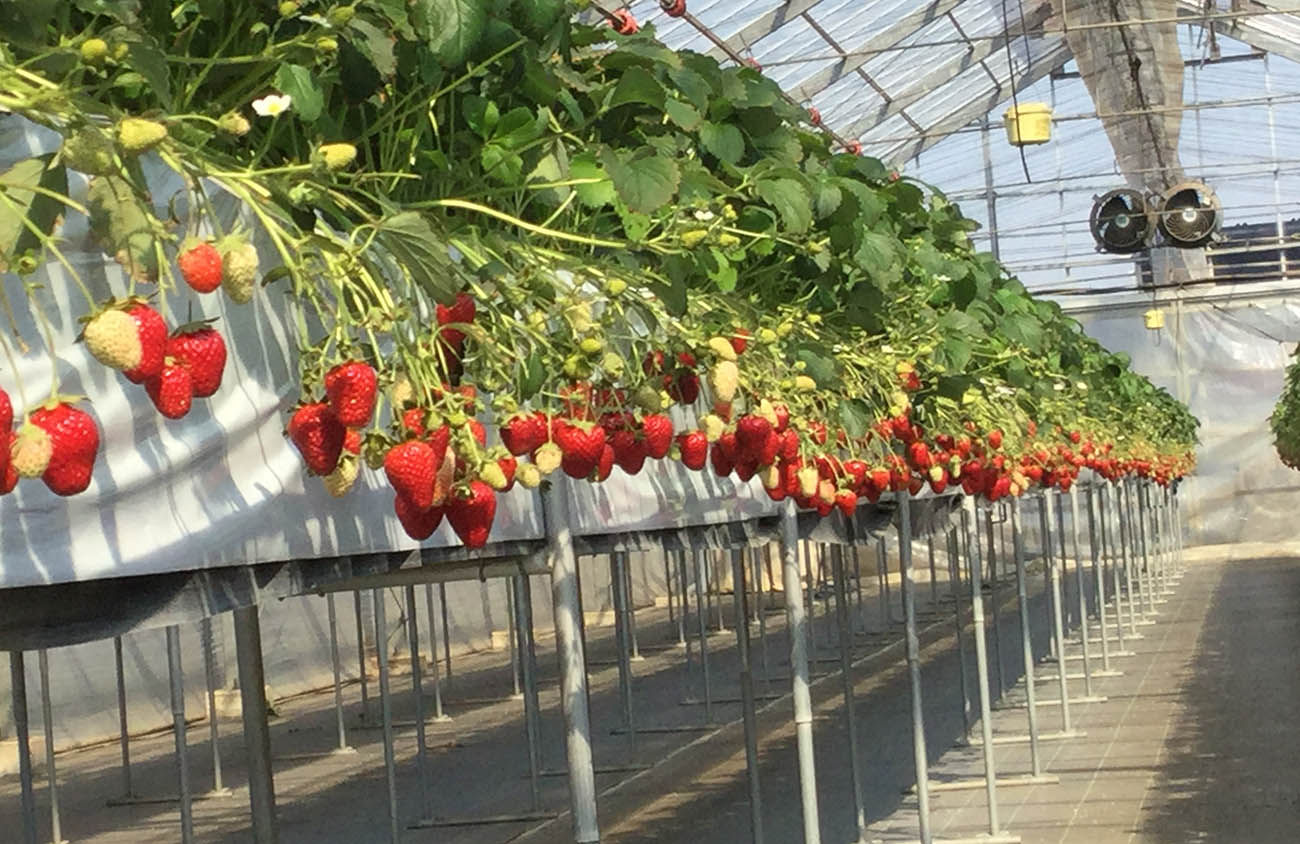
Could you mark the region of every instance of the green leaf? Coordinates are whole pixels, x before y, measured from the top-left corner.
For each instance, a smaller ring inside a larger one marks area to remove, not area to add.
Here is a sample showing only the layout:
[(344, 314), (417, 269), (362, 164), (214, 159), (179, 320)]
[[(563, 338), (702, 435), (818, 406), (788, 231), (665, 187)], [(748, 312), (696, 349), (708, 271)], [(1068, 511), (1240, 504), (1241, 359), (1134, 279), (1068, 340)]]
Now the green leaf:
[(1007, 317), (999, 324), (1004, 335), (1013, 342), (1023, 345), (1032, 352), (1037, 352), (1041, 350), (1043, 342), (1043, 334), (1041, 325), (1031, 316), (1024, 314), (1016, 314)]
[(630, 210), (648, 215), (669, 203), (676, 193), (680, 177), (676, 162), (658, 155), (640, 153), (624, 159), (608, 148), (602, 154), (601, 160), (610, 176), (618, 195)]
[(65, 166), (49, 167), (52, 155), (18, 161), (3, 176), (3, 182), (13, 186), (0, 189), (0, 241), (0, 272), (5, 271), (14, 258), (31, 250), (37, 254), (40, 250), (40, 241), (23, 223), (24, 218), (40, 231), (49, 234), (63, 209), (62, 203), (46, 195), (15, 187), (21, 185), (41, 187), (67, 195), (67, 172)]
[(679, 91), (698, 109), (702, 111), (708, 108), (714, 90), (706, 78), (696, 71), (688, 67), (683, 67), (669, 71), (669, 78)]
[(472, 129), (482, 138), (486, 139), (492, 135), (500, 119), (500, 112), (495, 102), (476, 95), (469, 95), (462, 100), (461, 110), (467, 124)]
[(539, 39), (547, 34), (563, 16), (566, 11), (566, 0), (515, 0), (513, 7), (520, 25), (524, 32)]
[(965, 312), (958, 310), (950, 310), (938, 319), (938, 326), (948, 336), (980, 337), (984, 335), (984, 329), (980, 322)]
[(383, 248), (410, 276), (415, 283), (425, 289), (431, 297), (445, 304), (453, 302), (462, 284), (457, 269), (449, 254), (447, 246), (435, 233), (427, 220), (416, 211), (403, 211), (382, 220), (376, 227), (375, 243)]
[(541, 388), (545, 382), (546, 376), (546, 369), (541, 356), (538, 352), (533, 352), (524, 363), (517, 388), (521, 399), (526, 400), (534, 396)]
[(883, 232), (867, 229), (858, 232), (858, 241), (854, 256), (855, 261), (865, 270), (872, 275), (892, 276), (898, 262), (898, 241), (892, 236)]
[(833, 184), (823, 183), (818, 185), (814, 203), (818, 219), (827, 217), (834, 213), (842, 202), (843, 195), (840, 189)]
[(682, 129), (686, 131), (693, 131), (700, 125), (702, 118), (699, 112), (692, 106), (680, 100), (669, 98), (664, 103), (664, 110), (668, 117)]
[(283, 64), (278, 68), (275, 79), (275, 86), (282, 93), (291, 97), (293, 111), (305, 122), (312, 123), (320, 116), (324, 102), (323, 94), (316, 80), (307, 68), (294, 64)]
[(870, 426), (871, 415), (869, 410), (861, 400), (855, 399), (846, 399), (840, 402), (838, 409), (838, 414), (841, 425), (850, 438), (856, 439), (865, 436)]
[(480, 154), (480, 159), (485, 175), (491, 180), (504, 185), (512, 185), (518, 183), (522, 177), (523, 169), (523, 160), (520, 155), (500, 145), (495, 140), (484, 145)]
[(712, 259), (711, 265), (708, 269), (708, 275), (721, 292), (729, 292), (735, 289), (738, 278), (737, 270), (722, 251), (715, 247), (710, 247), (709, 254)]
[(688, 304), (687, 293), (687, 288), (684, 278), (673, 277), (666, 283), (655, 280), (650, 282), (648, 286), (655, 295), (664, 305), (670, 314), (680, 317), (686, 313)]
[(454, 67), (463, 64), (486, 30), (488, 6), (479, 0), (413, 0), (412, 14), (428, 47), (445, 67)]
[(947, 367), (951, 371), (963, 371), (970, 362), (972, 351), (970, 344), (961, 337), (949, 335), (944, 340), (941, 347)]
[(501, 117), (493, 132), (493, 141), (509, 149), (516, 149), (530, 143), (540, 137), (544, 130), (545, 124), (532, 110), (521, 106), (511, 110)]
[(93, 235), (106, 254), (117, 257), (129, 274), (134, 278), (151, 280), (157, 277), (157, 257), (152, 219), (126, 180), (115, 176), (104, 176), (93, 179), (87, 192), (86, 203), (90, 212), (90, 226)]
[(813, 378), (821, 388), (830, 388), (838, 378), (838, 372), (832, 356), (826, 349), (818, 344), (804, 343), (797, 348), (795, 354), (796, 360), (804, 362), (806, 374)]
[(833, 180), (834, 184), (854, 197), (859, 210), (859, 215), (863, 224), (868, 227), (874, 226), (884, 212), (887, 206), (885, 199), (873, 188), (853, 178), (840, 177)]
[(653, 221), (650, 216), (632, 211), (622, 201), (615, 201), (616, 210), (620, 217), (625, 236), (630, 240), (637, 243), (642, 242), (653, 226)]
[(575, 179), (597, 179), (601, 181), (574, 186), (579, 202), (589, 208), (599, 208), (612, 204), (616, 196), (614, 186), (605, 170), (590, 153), (584, 153), (570, 162), (570, 178)]
[(606, 104), (611, 109), (629, 103), (643, 103), (660, 108), (664, 107), (666, 93), (662, 84), (645, 68), (638, 66), (632, 66), (625, 71), (612, 92)]
[(740, 130), (733, 125), (704, 122), (699, 129), (700, 141), (705, 150), (724, 163), (738, 164), (745, 152), (744, 138)]
[(778, 178), (756, 182), (754, 191), (766, 202), (777, 210), (781, 217), (787, 231), (793, 233), (801, 233), (807, 230), (812, 222), (812, 211), (808, 191), (801, 182), (790, 178)]
[(396, 60), (393, 41), (390, 35), (365, 19), (358, 17), (353, 19), (350, 28), (361, 37), (348, 39), (370, 61), (381, 76), (390, 77), (396, 70)]
[(128, 43), (127, 64), (144, 78), (153, 94), (166, 109), (171, 107), (171, 88), (166, 56), (158, 49), (150, 44), (139, 42)]

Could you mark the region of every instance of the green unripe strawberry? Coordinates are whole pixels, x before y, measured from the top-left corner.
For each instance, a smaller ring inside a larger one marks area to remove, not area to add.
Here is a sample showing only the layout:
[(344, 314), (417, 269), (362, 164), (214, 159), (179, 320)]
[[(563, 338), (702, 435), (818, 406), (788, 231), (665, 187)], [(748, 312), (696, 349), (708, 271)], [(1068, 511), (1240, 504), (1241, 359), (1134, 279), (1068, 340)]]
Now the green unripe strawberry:
[(117, 126), (117, 139), (123, 151), (129, 155), (138, 155), (154, 147), (167, 137), (168, 133), (167, 127), (161, 123), (140, 118), (124, 118)]
[(224, 114), (218, 120), (218, 127), (221, 131), (236, 137), (241, 137), (247, 134), (251, 128), (250, 122), (242, 115), (237, 112), (232, 111)]
[(82, 61), (89, 65), (99, 66), (107, 59), (109, 51), (107, 43), (102, 38), (89, 38), (81, 44), (80, 51)]
[(318, 149), (318, 156), (328, 170), (337, 171), (344, 169), (351, 165), (356, 158), (357, 150), (353, 144), (345, 142), (322, 144)]
[(106, 134), (92, 127), (85, 127), (74, 132), (65, 139), (60, 150), (60, 156), (65, 165), (71, 169), (93, 176), (108, 175), (116, 171), (114, 157), (115, 151), (112, 141)]
[(579, 345), (579, 349), (585, 354), (589, 356), (593, 356), (600, 353), (604, 347), (603, 341), (598, 338), (589, 337), (583, 339)]

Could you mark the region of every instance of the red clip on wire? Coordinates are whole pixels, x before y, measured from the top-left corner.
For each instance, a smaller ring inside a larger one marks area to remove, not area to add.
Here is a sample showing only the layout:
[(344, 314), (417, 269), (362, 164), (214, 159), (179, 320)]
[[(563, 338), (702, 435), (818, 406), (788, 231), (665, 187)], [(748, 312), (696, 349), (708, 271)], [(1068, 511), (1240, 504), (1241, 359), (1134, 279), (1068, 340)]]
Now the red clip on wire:
[(673, 18), (681, 18), (686, 12), (686, 0), (660, 0), (660, 6), (664, 13)]
[(814, 126), (820, 126), (822, 121), (820, 111), (815, 107), (810, 107), (808, 110), (808, 115), (810, 123)]
[(629, 10), (625, 9), (619, 9), (613, 12), (614, 21), (611, 21), (611, 25), (619, 35), (630, 35), (639, 31), (639, 24)]
[(845, 147), (845, 152), (854, 155), (861, 155), (863, 147), (860, 141), (855, 140), (849, 143)]

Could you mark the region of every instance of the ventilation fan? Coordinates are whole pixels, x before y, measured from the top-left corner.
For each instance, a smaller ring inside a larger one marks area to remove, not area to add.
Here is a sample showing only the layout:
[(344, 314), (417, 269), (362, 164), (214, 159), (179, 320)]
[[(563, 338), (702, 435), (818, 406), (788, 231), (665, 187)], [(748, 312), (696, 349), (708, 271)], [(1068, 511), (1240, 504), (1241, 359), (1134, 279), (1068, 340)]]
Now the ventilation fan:
[(1091, 232), (1100, 250), (1115, 253), (1133, 253), (1146, 247), (1153, 229), (1152, 219), (1146, 198), (1138, 191), (1126, 188), (1109, 191), (1095, 200), (1090, 219)]
[(1158, 226), (1168, 245), (1181, 248), (1193, 248), (1202, 246), (1209, 242), (1221, 224), (1222, 211), (1220, 202), (1211, 188), (1201, 182), (1185, 182), (1174, 185), (1163, 193), (1158, 218)]

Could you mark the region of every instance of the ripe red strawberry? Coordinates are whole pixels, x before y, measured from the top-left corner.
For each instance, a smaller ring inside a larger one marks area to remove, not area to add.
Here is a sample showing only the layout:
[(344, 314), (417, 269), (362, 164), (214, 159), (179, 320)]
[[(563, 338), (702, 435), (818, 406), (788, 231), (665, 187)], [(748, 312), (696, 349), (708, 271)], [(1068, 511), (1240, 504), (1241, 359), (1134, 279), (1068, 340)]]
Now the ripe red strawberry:
[(615, 463), (631, 476), (640, 472), (648, 455), (645, 440), (641, 438), (634, 432), (625, 428), (614, 432), (609, 439), (609, 444), (613, 451)]
[(742, 459), (735, 463), (734, 470), (739, 480), (743, 482), (748, 482), (757, 474), (759, 467), (757, 461), (749, 459)]
[(758, 461), (759, 466), (766, 466), (774, 464), (777, 460), (781, 453), (784, 442), (784, 437), (770, 429), (762, 449)]
[(426, 417), (428, 412), (425, 408), (413, 407), (402, 412), (401, 419), (401, 427), (415, 437), (422, 437), (426, 432)]
[[(409, 440), (391, 448), (384, 459), (384, 467), (387, 478), (399, 496), (403, 498), (417, 510), (427, 510), (435, 505), (434, 487), (436, 475), (443, 459), (432, 444), (421, 440)], [(442, 449), (445, 455), (445, 443)]]
[(529, 453), (547, 441), (549, 424), (545, 414), (538, 412), (517, 414), (509, 418), (499, 430), (500, 437), (507, 450), (517, 456)]
[(703, 469), (708, 457), (709, 446), (706, 434), (702, 431), (694, 430), (680, 433), (676, 439), (681, 455), (681, 461), (688, 468), (697, 471)]
[(154, 405), (163, 416), (169, 419), (180, 419), (189, 412), (194, 394), (191, 373), (186, 365), (168, 356), (159, 375), (147, 379), (144, 384), (146, 391)]
[(360, 455), (362, 444), (362, 438), (360, 432), (354, 429), (350, 429), (346, 431), (344, 442), (344, 451), (354, 455)]
[(213, 395), (221, 385), (227, 357), (227, 349), (223, 337), (209, 325), (192, 325), (179, 328), (167, 341), (165, 347), (165, 356), (172, 358), (189, 369), (194, 397), (203, 398)]
[(819, 421), (813, 421), (808, 422), (808, 428), (811, 440), (818, 445), (824, 445), (827, 441), (828, 437), (828, 433), (826, 425)]
[(858, 502), (858, 497), (852, 490), (839, 490), (835, 496), (835, 505), (845, 517), (852, 517), (855, 513)]
[(484, 425), (476, 419), (471, 419), (467, 421), (467, 426), (472, 436), (479, 446), (486, 447), (486, 429)]
[(859, 489), (865, 483), (868, 471), (868, 467), (863, 461), (856, 459), (851, 459), (843, 462), (842, 467), (845, 474), (848, 475), (854, 487)]
[(1077, 444), (1081, 442), (1082, 438), (1082, 434), (1077, 430), (1072, 430), (1069, 434), (1069, 438), (1072, 443)]
[(19, 478), (17, 471), (9, 455), (15, 435), (11, 432), (0, 432), (0, 484), (0, 495), (9, 494), (15, 487)]
[(372, 417), (377, 397), (377, 378), (375, 370), (368, 363), (353, 360), (336, 365), (325, 375), (324, 384), (328, 402), (333, 413), (340, 423), (348, 427), (360, 427), (366, 425)]
[(347, 430), (337, 419), (326, 404), (318, 402), (300, 406), (293, 414), (287, 427), (287, 434), (299, 450), (312, 474), (324, 476), (330, 474), (337, 465)]
[(423, 541), (433, 534), (443, 519), (443, 507), (432, 507), (422, 510), (418, 508), (403, 496), (399, 494), (394, 497), (394, 510), (407, 535), (418, 541)]
[(602, 454), (605, 444), (606, 436), (603, 428), (576, 424), (567, 424), (553, 432), (553, 439), (562, 451), (563, 457), (561, 468), (572, 477), (581, 479), (588, 477), (601, 461)]
[(871, 482), (873, 486), (878, 492), (882, 492), (890, 488), (891, 482), (891, 473), (888, 469), (882, 468), (878, 468), (871, 471)]
[(491, 530), (496, 508), (496, 492), (484, 482), (477, 480), (470, 482), (467, 488), (455, 491), (448, 499), (446, 507), (446, 517), (466, 548), (481, 548), (486, 544)]
[(674, 401), (684, 404), (692, 404), (698, 399), (700, 390), (700, 380), (697, 374), (685, 369), (678, 369), (667, 386), (667, 392)]
[(673, 438), (673, 425), (671, 420), (668, 416), (661, 414), (649, 414), (642, 419), (641, 425), (648, 457), (655, 459), (662, 459), (667, 455), (671, 447)]
[(1001, 448), (1003, 440), (1003, 432), (999, 429), (994, 429), (988, 436), (988, 441), (991, 448), (996, 450)]
[(920, 475), (913, 475), (908, 482), (906, 487), (911, 495), (914, 496), (920, 493), (926, 483)]
[(719, 477), (726, 477), (732, 473), (735, 467), (728, 453), (730, 450), (723, 445), (722, 439), (714, 443), (710, 449), (710, 462), (715, 473)]
[[(436, 305), (436, 318), (439, 325), (472, 323), (476, 315), (476, 302), (464, 291), (458, 293), (455, 301), (450, 307), (440, 304)], [(459, 356), (466, 335), (458, 328), (443, 328), (440, 332), (441, 337), (455, 352)]]
[(68, 496), (82, 492), (89, 486), (100, 441), (99, 432), (94, 419), (87, 413), (64, 401), (52, 400), (30, 414), (31, 424), (45, 431), (51, 442), (51, 456), (42, 478), (51, 491), (60, 496)]
[(772, 430), (771, 424), (765, 419), (754, 414), (747, 414), (738, 420), (735, 434), (738, 459), (757, 463), (761, 458), (769, 436)]
[(140, 362), (136, 367), (123, 373), (131, 382), (139, 384), (160, 373), (162, 369), (168, 335), (168, 329), (161, 315), (145, 302), (138, 300), (128, 305), (125, 310), (136, 324), (141, 350)]
[(747, 329), (741, 328), (730, 338), (730, 343), (737, 356), (746, 350), (748, 341), (753, 336)]
[(496, 462), (506, 480), (506, 485), (502, 491), (509, 491), (514, 485), (518, 466), (518, 462), (516, 458), (512, 456), (500, 457)]
[(793, 460), (798, 456), (799, 450), (800, 438), (798, 432), (791, 428), (787, 428), (782, 433), (782, 442), (779, 453), (780, 457), (786, 460)]
[(595, 482), (602, 482), (609, 477), (615, 464), (615, 455), (612, 446), (607, 442), (602, 448), (601, 454), (597, 462), (597, 465), (591, 478)]
[(12, 429), (14, 417), (11, 399), (7, 393), (0, 387), (0, 432), (8, 433)]
[(927, 470), (934, 464), (928, 448), (923, 442), (912, 442), (908, 448), (908, 457), (909, 461), (914, 468), (922, 470)]
[(187, 284), (196, 291), (202, 293), (211, 293), (221, 286), (223, 275), (222, 259), (220, 253), (211, 243), (190, 241), (183, 245), (177, 260), (180, 271)]

